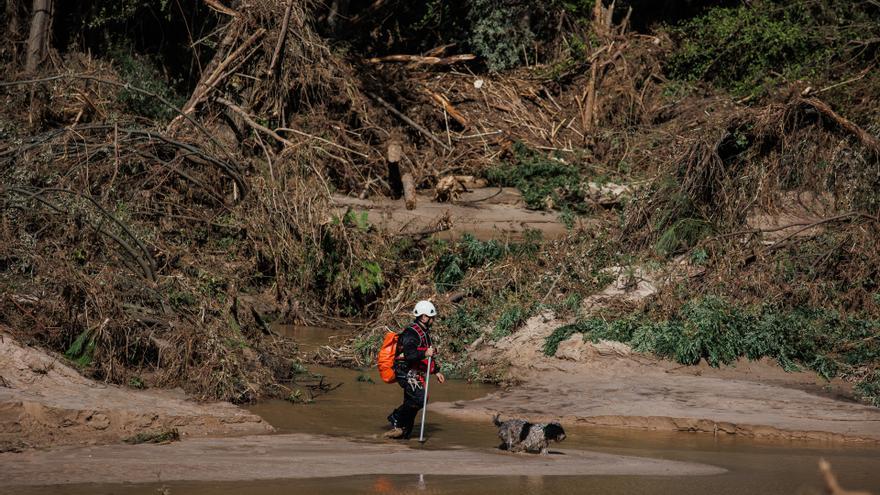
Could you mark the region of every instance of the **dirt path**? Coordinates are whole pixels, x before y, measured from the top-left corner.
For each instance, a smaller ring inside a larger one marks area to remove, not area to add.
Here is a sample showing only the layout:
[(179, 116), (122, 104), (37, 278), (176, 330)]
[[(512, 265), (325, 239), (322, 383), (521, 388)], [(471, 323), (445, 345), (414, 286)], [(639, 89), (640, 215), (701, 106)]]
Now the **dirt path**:
[(33, 447), (83, 443), (99, 443), (116, 442), (139, 433), (157, 432), (175, 428), (184, 436), (246, 434), (269, 432), (273, 428), (260, 418), (229, 403), (200, 404), (187, 400), (183, 391), (161, 390), (138, 391), (99, 383), (84, 377), (61, 360), (37, 349), (21, 345), (0, 330), (0, 451)]
[(535, 316), (513, 335), (476, 353), (477, 358), (487, 362), (506, 360), (512, 363), (512, 374), (523, 382), (513, 389), (498, 392), (474, 401), (434, 404), (433, 411), (468, 419), (487, 420), (495, 411), (507, 416), (532, 418), (561, 418), (565, 421), (602, 426), (737, 434), (754, 437), (880, 443), (880, 409), (820, 395), (820, 386), (810, 373), (786, 373), (774, 364), (742, 362), (738, 368), (681, 367), (673, 363), (633, 353), (619, 343), (585, 344), (579, 334), (561, 344), (556, 357), (545, 357), (541, 351), (545, 337), (564, 322)]
[(510, 454), (491, 450), (422, 450), (417, 453), (406, 445), (394, 443), (385, 444), (357, 443), (338, 438), (303, 434), (288, 434), (224, 438), (200, 438), (164, 445), (115, 445), (88, 447), (62, 447), (46, 451), (32, 450), (22, 453), (0, 453), (0, 485), (28, 485), (78, 483), (131, 483), (192, 480), (218, 481), (346, 476), (372, 474), (395, 474), (520, 475), (641, 475), (664, 476), (709, 475), (724, 473), (723, 469), (706, 465), (554, 448), (551, 455)]

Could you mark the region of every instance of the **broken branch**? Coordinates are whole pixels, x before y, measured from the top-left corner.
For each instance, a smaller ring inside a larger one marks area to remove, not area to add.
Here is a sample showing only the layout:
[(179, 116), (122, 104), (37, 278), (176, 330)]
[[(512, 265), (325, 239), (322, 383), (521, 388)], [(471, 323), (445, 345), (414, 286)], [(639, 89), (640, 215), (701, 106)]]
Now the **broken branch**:
[(442, 141), (425, 128), (411, 119), (388, 103), (380, 97), (370, 92), (366, 92), (366, 94), (389, 111), (422, 134), (436, 143), (447, 151), (452, 151), (451, 147)]

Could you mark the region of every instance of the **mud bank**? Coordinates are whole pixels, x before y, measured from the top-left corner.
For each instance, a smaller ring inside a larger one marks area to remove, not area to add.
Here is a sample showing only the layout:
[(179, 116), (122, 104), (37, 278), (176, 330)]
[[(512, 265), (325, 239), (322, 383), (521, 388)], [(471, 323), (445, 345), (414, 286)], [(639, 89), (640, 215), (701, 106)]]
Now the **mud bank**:
[(620, 343), (585, 343), (579, 334), (561, 344), (555, 357), (544, 356), (541, 350), (545, 339), (557, 327), (567, 323), (546, 316), (531, 318), (516, 334), (479, 350), (474, 355), (482, 362), (508, 361), (511, 365), (510, 374), (519, 382), (518, 386), (475, 400), (433, 404), (433, 411), (461, 418), (485, 421), (497, 411), (504, 416), (526, 417), (532, 419), (554, 419), (596, 426), (743, 435), (747, 437), (845, 442), (880, 443), (880, 409), (845, 400), (836, 400), (821, 393), (824, 386), (810, 373), (786, 373), (774, 364), (767, 362), (741, 362), (739, 366), (716, 369), (707, 366), (683, 367), (674, 363), (635, 353)]
[(534, 475), (640, 475), (663, 476), (712, 475), (724, 473), (724, 469), (701, 464), (615, 455), (555, 448), (549, 456), (513, 454), (490, 450), (420, 450), (416, 452), (406, 445), (394, 443), (384, 444), (358, 443), (334, 437), (303, 434), (286, 434), (223, 438), (200, 438), (164, 445), (113, 445), (89, 447), (63, 447), (50, 450), (0, 454), (0, 483), (7, 485), (34, 485), (94, 482), (109, 483), (140, 483), (162, 481), (201, 480), (222, 481), (291, 478), (307, 478), (378, 474)]
[(273, 428), (257, 416), (228, 403), (197, 403), (187, 400), (183, 391), (163, 390), (140, 391), (104, 384), (85, 378), (58, 358), (37, 349), (21, 345), (5, 333), (0, 332), (0, 451), (36, 447), (83, 443), (103, 443), (116, 442), (139, 433), (157, 432), (174, 428), (183, 436), (250, 434), (270, 432)]
[(363, 200), (334, 194), (332, 199), (335, 207), (341, 210), (349, 208), (355, 211), (366, 212), (369, 223), (384, 232), (394, 235), (410, 235), (435, 231), (440, 238), (457, 238), (466, 233), (482, 240), (497, 238), (520, 239), (528, 229), (540, 231), (544, 239), (556, 239), (565, 236), (568, 230), (557, 214), (525, 209), (520, 192), (511, 188), (479, 188), (463, 194), (453, 202), (436, 202), (431, 195), (419, 194), (414, 210), (407, 209), (403, 200)]

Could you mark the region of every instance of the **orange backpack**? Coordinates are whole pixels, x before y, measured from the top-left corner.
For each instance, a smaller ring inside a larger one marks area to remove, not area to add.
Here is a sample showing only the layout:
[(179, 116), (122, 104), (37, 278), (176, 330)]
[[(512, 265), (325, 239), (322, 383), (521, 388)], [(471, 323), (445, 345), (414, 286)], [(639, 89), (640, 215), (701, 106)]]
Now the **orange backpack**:
[(377, 356), (378, 367), (382, 380), (387, 383), (396, 383), (396, 374), (394, 370), (394, 363), (396, 355), (396, 351), (398, 338), (398, 334), (392, 331), (388, 331), (385, 335)]

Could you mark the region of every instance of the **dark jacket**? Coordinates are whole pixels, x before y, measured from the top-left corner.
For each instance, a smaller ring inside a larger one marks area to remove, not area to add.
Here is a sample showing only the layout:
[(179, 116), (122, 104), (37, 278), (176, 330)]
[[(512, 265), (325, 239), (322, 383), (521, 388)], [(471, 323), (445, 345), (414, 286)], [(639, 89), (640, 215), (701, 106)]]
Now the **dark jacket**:
[[(427, 368), (427, 359), (424, 352), (432, 345), (430, 334), (426, 328), (416, 321), (399, 334), (397, 346), (397, 361), (395, 367), (397, 370), (404, 373), (410, 369), (414, 369), (424, 372)], [(431, 373), (437, 373), (439, 370), (439, 364), (435, 355), (432, 359), (432, 366)], [(421, 331), (422, 336), (420, 336), (417, 329)]]

